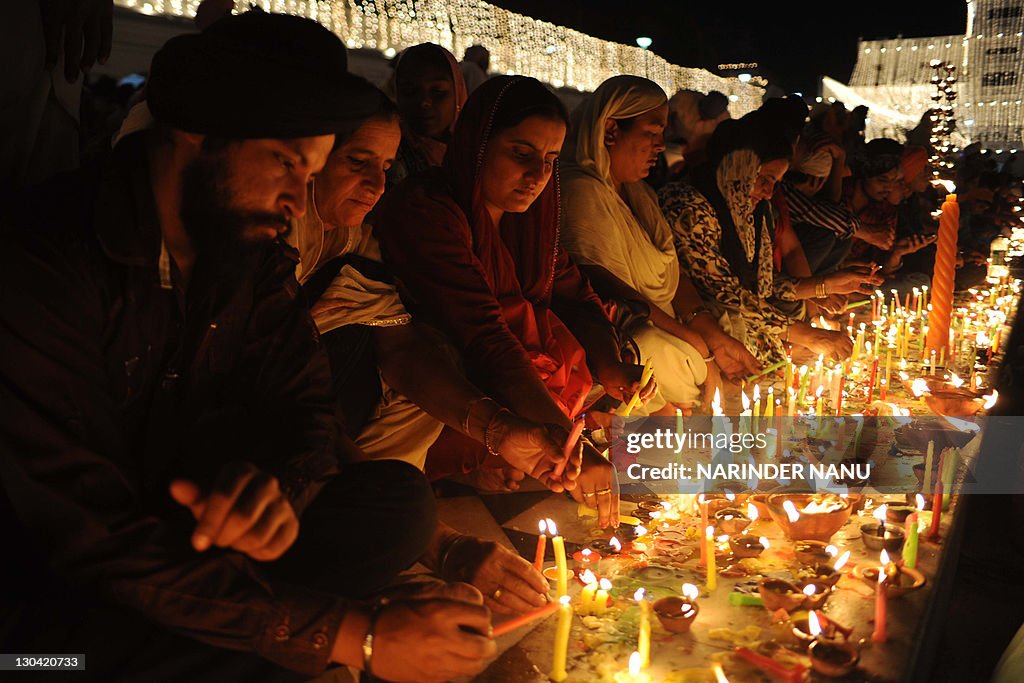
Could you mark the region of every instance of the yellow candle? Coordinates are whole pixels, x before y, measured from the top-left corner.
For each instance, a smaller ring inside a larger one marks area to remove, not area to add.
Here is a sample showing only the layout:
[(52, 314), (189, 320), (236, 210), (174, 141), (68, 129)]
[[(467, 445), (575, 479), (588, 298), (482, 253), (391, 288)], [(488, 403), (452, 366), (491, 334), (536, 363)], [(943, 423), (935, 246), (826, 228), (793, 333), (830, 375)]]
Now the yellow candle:
[(585, 583), (581, 593), (580, 604), (576, 607), (579, 614), (584, 615), (589, 614), (593, 608), (593, 604), (596, 592), (598, 588), (598, 582), (596, 577), (590, 569), (586, 569), (581, 576), (581, 580)]
[(632, 410), (640, 405), (640, 393), (650, 380), (653, 374), (653, 368), (650, 357), (643, 367), (640, 384), (640, 389), (630, 398), (625, 407), (621, 410), (619, 414), (624, 417), (631, 415)]
[(774, 393), (774, 387), (769, 387), (767, 391), (767, 404), (765, 408), (765, 413), (764, 415), (766, 419), (774, 417), (775, 404)]
[(637, 652), (640, 654), (641, 668), (647, 668), (650, 664), (650, 619), (649, 604), (644, 597), (645, 589), (640, 587), (633, 596), (640, 608), (640, 615)]
[(714, 527), (709, 525), (706, 529), (706, 536), (705, 541), (706, 545), (707, 565), (706, 589), (710, 592), (715, 590), (717, 586), (717, 575), (714, 534)]
[(548, 524), (549, 531), (554, 535), (552, 539), (552, 546), (556, 561), (557, 575), (556, 596), (560, 597), (567, 594), (568, 590), (568, 585), (567, 564), (564, 544), (564, 540), (558, 533), (554, 522), (549, 519)]
[(561, 682), (567, 679), (566, 663), (572, 616), (572, 610), (569, 595), (562, 595), (560, 599), (559, 616), (554, 645), (554, 651), (552, 669), (549, 676), (552, 681)]
[(602, 578), (599, 583), (599, 587), (595, 595), (591, 608), (591, 612), (596, 615), (603, 615), (607, 609), (609, 598), (609, 594), (612, 584), (608, 579)]

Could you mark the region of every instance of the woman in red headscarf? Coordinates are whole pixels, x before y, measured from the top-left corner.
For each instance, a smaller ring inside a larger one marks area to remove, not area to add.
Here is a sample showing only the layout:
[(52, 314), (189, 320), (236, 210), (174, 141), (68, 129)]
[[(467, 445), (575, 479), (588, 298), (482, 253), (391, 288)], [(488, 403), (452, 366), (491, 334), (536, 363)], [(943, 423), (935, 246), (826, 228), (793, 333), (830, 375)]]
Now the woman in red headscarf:
[[(556, 166), (568, 123), (564, 105), (537, 80), (522, 77), (496, 77), (473, 92), (457, 124), (442, 168), (411, 179), (384, 197), (374, 224), (385, 260), (403, 284), (414, 312), (443, 330), (460, 353), (469, 377), (482, 389), (520, 416), (570, 429), (592, 385), (591, 369), (610, 394), (620, 399), (639, 389), (639, 367), (621, 361), (614, 332), (595, 293), (558, 243), (560, 214)], [(618, 509), (613, 467), (590, 446), (585, 446), (582, 471), (574, 494), (583, 502), (598, 509), (600, 525), (617, 524)], [(444, 433), (428, 454), (427, 474), (439, 476), (496, 464), (480, 446), (451, 431)], [(653, 381), (642, 389), (647, 398), (656, 388)]]

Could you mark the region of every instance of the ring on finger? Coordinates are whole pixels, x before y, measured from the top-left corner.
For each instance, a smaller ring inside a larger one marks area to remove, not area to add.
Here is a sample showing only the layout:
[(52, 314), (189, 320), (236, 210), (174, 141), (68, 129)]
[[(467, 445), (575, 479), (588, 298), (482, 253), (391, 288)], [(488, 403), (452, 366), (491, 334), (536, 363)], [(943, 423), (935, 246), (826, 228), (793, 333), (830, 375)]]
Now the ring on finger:
[(595, 491), (596, 495), (607, 495), (611, 494), (611, 488), (602, 488), (604, 489), (597, 490)]
[(598, 495), (594, 492), (593, 491), (589, 492), (585, 492), (582, 494), (584, 498), (590, 496), (592, 497)]
[(502, 595), (502, 590), (498, 587), (492, 594), (492, 598), (496, 600), (497, 599)]

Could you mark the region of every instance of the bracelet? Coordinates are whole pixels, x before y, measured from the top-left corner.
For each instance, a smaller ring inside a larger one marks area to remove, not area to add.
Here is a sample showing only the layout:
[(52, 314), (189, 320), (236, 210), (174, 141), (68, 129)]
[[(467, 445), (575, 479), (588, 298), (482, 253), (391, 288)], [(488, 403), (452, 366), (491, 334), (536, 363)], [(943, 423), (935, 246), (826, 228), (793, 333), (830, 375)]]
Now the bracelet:
[(446, 566), (451, 555), (452, 550), (460, 543), (470, 537), (462, 534), (458, 534), (447, 540), (444, 545), (439, 554), (439, 558), (436, 572), (439, 577), (446, 580), (448, 574)]
[(363, 670), (366, 676), (372, 678), (371, 666), (372, 662), (375, 629), (378, 618), (381, 611), (388, 603), (388, 598), (383, 597), (372, 608), (369, 618), (369, 624), (367, 632), (362, 645), (363, 657)]
[(474, 408), (477, 404), (485, 402), (492, 403), (499, 408), (501, 407), (494, 399), (488, 396), (484, 396), (471, 400), (467, 406), (465, 416), (462, 421), (461, 425), (464, 433), (471, 436), (472, 434), (470, 426), (470, 423)]
[(703, 313), (712, 313), (704, 304), (698, 306), (687, 314), (683, 319), (679, 321), (681, 324), (688, 325), (699, 315)]
[(704, 358), (702, 358), (702, 361), (706, 364), (708, 364), (716, 361), (716, 357), (714, 353), (710, 352), (708, 357)]
[(491, 431), (499, 415), (503, 413), (512, 413), (507, 409), (501, 406), (492, 416), (484, 430), (483, 441), (485, 447), (490, 455), (497, 457), (501, 457), (495, 445), (491, 441)]
[(818, 280), (815, 286), (815, 297), (820, 299), (827, 298), (828, 294), (827, 287), (827, 280), (823, 277)]

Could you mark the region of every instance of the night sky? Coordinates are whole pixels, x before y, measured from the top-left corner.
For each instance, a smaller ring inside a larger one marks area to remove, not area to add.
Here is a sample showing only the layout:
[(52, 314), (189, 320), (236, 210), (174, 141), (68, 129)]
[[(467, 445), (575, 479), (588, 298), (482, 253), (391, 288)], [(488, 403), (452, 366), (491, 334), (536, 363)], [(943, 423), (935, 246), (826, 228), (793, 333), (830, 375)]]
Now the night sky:
[(908, 37), (963, 34), (966, 26), (966, 3), (961, 0), (894, 0), (795, 2), (788, 0), (763, 0), (759, 2), (736, 2), (717, 0), (491, 0), (496, 5), (530, 16), (573, 28), (608, 40), (634, 45), (636, 36), (647, 35), (653, 38), (652, 50), (675, 64), (713, 69), (720, 63), (758, 62), (769, 81), (789, 92), (799, 91), (807, 95), (817, 95), (819, 77), (825, 74), (846, 83), (856, 60), (856, 39), (891, 38), (901, 34)]

